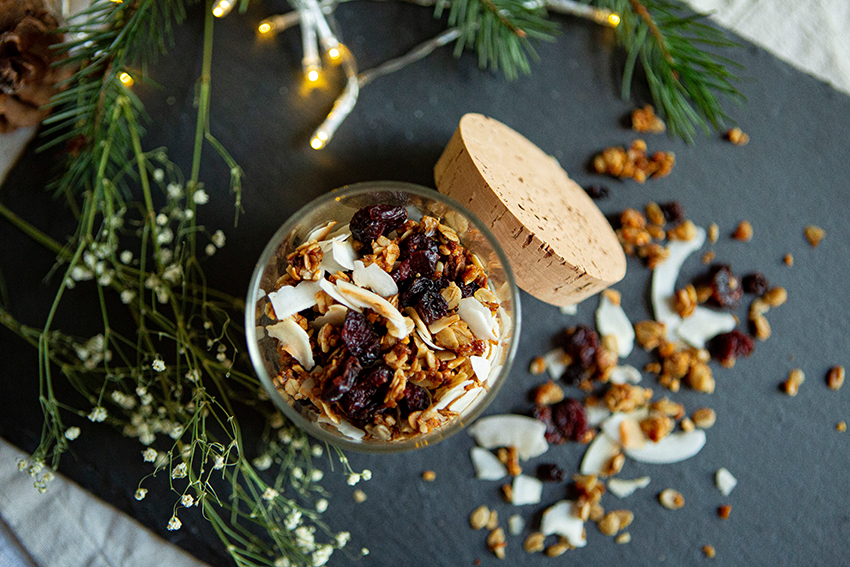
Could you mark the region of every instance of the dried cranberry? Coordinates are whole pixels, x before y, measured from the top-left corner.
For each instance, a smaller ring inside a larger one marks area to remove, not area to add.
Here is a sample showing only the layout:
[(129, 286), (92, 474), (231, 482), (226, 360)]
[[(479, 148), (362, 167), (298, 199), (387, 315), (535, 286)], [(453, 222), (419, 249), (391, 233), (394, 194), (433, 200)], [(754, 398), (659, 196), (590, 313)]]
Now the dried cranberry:
[(374, 413), (383, 402), (385, 395), (385, 387), (392, 378), (393, 372), (387, 366), (377, 366), (362, 374), (357, 382), (339, 401), (340, 409), (347, 415), (356, 420), (366, 420)]
[(421, 318), (426, 324), (430, 324), (443, 317), (448, 313), (448, 304), (439, 291), (435, 289), (431, 289), (424, 292), (420, 297), (417, 303), (416, 308)]
[(409, 259), (405, 259), (391, 272), (391, 276), (396, 283), (398, 284), (407, 279), (412, 275)]
[(610, 193), (609, 188), (603, 185), (591, 185), (584, 188), (586, 193), (593, 199), (595, 200), (608, 198)]
[(732, 309), (737, 308), (740, 303), (743, 292), (740, 280), (734, 275), (728, 265), (717, 265), (712, 267), (709, 278), (712, 291), (711, 299), (713, 303), (722, 308)]
[(571, 356), (575, 364), (579, 364), (582, 369), (587, 369), (591, 367), (595, 361), (595, 357), (600, 345), (599, 337), (596, 331), (591, 328), (584, 325), (580, 325), (568, 332), (565, 347), (566, 353)]
[(562, 444), (568, 441), (576, 441), (582, 438), (587, 431), (587, 418), (585, 409), (581, 403), (574, 399), (568, 398), (557, 404), (550, 406), (536, 406), (533, 415), (547, 425), (545, 436), (547, 442), (555, 444)]
[(429, 277), (433, 276), (439, 259), (439, 253), (429, 250), (418, 250), (410, 254), (409, 260), (411, 271), (419, 274), (422, 276)]
[(537, 466), (537, 477), (541, 480), (547, 482), (561, 482), (565, 477), (565, 471), (553, 463), (543, 463)]
[(734, 331), (718, 335), (710, 341), (708, 347), (713, 356), (726, 366), (732, 365), (737, 358), (746, 357), (750, 356), (754, 348), (754, 343), (753, 338), (734, 328)]
[(341, 333), (341, 337), (346, 347), (351, 354), (357, 357), (363, 366), (369, 366), (375, 362), (379, 356), (380, 342), (380, 337), (366, 316), (350, 309), (346, 315)]
[(404, 396), (398, 403), (399, 408), (403, 417), (407, 417), (411, 413), (417, 411), (422, 411), (428, 408), (431, 404), (431, 396), (427, 389), (411, 383), (407, 383), (404, 392)]
[(474, 295), (475, 291), (476, 291), (481, 287), (474, 281), (467, 284), (461, 283), (457, 284), (461, 291), (462, 297), (463, 298), (469, 297)]
[(679, 202), (674, 200), (669, 202), (660, 204), (661, 210), (667, 222), (673, 224), (677, 224), (685, 220), (685, 212), (682, 206)]
[(583, 367), (580, 363), (573, 363), (566, 367), (560, 379), (567, 384), (575, 385), (582, 381), (591, 377), (592, 373), (591, 369)]
[(421, 295), (427, 291), (434, 289), (435, 283), (427, 277), (418, 277), (409, 282), (405, 289), (403, 289), (399, 295), (399, 302), (402, 307), (415, 306)]
[(342, 373), (332, 379), (327, 381), (322, 392), (322, 399), (328, 402), (337, 402), (344, 394), (348, 392), (355, 383), (358, 376), (362, 369), (358, 359), (354, 356), (350, 356), (346, 361), (343, 367)]
[(431, 251), (435, 253), (439, 252), (437, 242), (431, 238), (421, 233), (414, 233), (409, 236), (399, 244), (400, 252), (400, 257), (403, 259), (408, 258), (414, 252), (422, 250)]
[(362, 208), (353, 215), (349, 225), (353, 238), (369, 246), (373, 240), (394, 230), (403, 224), (407, 219), (407, 211), (402, 207), (387, 205), (375, 205)]
[(769, 283), (766, 277), (760, 272), (754, 272), (743, 277), (742, 282), (744, 291), (751, 294), (760, 295), (764, 294), (769, 288)]

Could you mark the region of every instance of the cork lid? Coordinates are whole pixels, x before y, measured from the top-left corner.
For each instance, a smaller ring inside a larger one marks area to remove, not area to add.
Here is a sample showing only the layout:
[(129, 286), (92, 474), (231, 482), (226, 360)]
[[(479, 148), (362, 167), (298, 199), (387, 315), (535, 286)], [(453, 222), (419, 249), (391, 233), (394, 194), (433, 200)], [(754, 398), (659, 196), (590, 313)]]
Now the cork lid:
[(510, 259), (518, 285), (536, 298), (559, 307), (574, 304), (623, 279), (626, 269), (625, 256), (616, 236), (606, 218), (581, 187), (570, 178), (557, 161), (521, 135), (498, 121), (478, 114), (468, 114), (462, 117), (458, 128), (435, 166), (435, 182), (439, 191), (455, 199), (475, 213), (491, 230)]

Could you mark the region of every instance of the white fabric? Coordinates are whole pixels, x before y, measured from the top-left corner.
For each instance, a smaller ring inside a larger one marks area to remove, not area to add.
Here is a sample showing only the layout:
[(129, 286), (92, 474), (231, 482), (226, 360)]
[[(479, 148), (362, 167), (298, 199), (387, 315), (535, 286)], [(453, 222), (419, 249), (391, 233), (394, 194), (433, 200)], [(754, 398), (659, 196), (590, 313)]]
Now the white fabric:
[(0, 567), (143, 567), (165, 565), (172, 567), (205, 567), (203, 564), (178, 548), (158, 537), (131, 518), (101, 501), (60, 475), (52, 480), (46, 493), (40, 495), (33, 486), (33, 478), (17, 470), (17, 461), (27, 456), (0, 438)]

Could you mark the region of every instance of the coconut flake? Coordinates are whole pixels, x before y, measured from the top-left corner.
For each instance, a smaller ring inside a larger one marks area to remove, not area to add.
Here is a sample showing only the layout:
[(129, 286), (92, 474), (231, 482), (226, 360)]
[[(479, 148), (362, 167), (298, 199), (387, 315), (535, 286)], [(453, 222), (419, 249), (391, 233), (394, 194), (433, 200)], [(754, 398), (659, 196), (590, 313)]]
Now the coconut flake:
[(715, 479), (717, 488), (724, 496), (728, 496), (737, 484), (737, 479), (725, 468), (721, 468), (716, 472)]
[(508, 475), (507, 467), (489, 450), (478, 447), (473, 447), (470, 452), (470, 455), (477, 478), (483, 480), (498, 480)]
[(600, 424), (601, 430), (618, 443), (621, 442), (621, 427), (622, 423), (628, 421), (636, 423), (644, 419), (648, 416), (648, 410), (645, 408), (641, 408), (629, 413), (616, 412), (612, 414)]
[(358, 286), (368, 288), (384, 298), (389, 297), (398, 293), (398, 287), (392, 276), (382, 269), (378, 264), (373, 263), (366, 267), (361, 260), (354, 260), (353, 277), (354, 281)]
[(328, 223), (322, 226), (315, 229), (309, 233), (304, 242), (317, 241), (321, 241), (327, 238), (333, 228), (337, 224), (337, 221), (329, 221)]
[(516, 536), (521, 534), (525, 526), (525, 521), (519, 514), (514, 514), (508, 518), (508, 530), (511, 535)]
[(321, 423), (327, 423), (335, 428), (347, 438), (360, 442), (365, 435), (366, 432), (354, 426), (345, 420), (340, 420), (340, 422), (336, 423), (324, 416), (319, 416), (317, 421)]
[(327, 312), (323, 315), (316, 318), (312, 323), (315, 328), (319, 328), (328, 323), (340, 328), (344, 323), (345, 318), (348, 312), (348, 308), (343, 305), (338, 304), (334, 304), (329, 307)]
[(585, 408), (588, 425), (590, 427), (596, 427), (607, 418), (611, 415), (611, 411), (601, 404), (594, 405), (586, 405)]
[(620, 444), (603, 432), (597, 435), (589, 445), (582, 460), (580, 467), (580, 473), (584, 475), (601, 474), (611, 459), (621, 452)]
[(514, 477), (512, 488), (512, 494), (511, 503), (516, 506), (533, 504), (537, 504), (541, 501), (543, 485), (541, 481), (536, 478), (526, 475), (521, 474)]
[(596, 318), (597, 328), (600, 335), (604, 335), (613, 336), (616, 340), (618, 348), (618, 354), (620, 358), (625, 358), (632, 352), (635, 336), (634, 329), (629, 319), (621, 305), (616, 304), (609, 300), (607, 296), (602, 295), (596, 313)]
[(566, 370), (567, 366), (564, 362), (565, 352), (562, 348), (556, 348), (546, 353), (543, 357), (546, 369), (552, 379), (557, 380), (561, 378)]
[(388, 331), (391, 336), (395, 338), (402, 339), (406, 337), (408, 333), (407, 327), (404, 318), (398, 310), (385, 299), (374, 293), (339, 279), (336, 283), (335, 287), (340, 294), (361, 307), (370, 308), (386, 319)]
[(473, 387), (455, 400), (448, 404), (448, 409), (454, 412), (461, 413), (463, 412), (477, 399), (479, 395), (485, 391), (483, 387)]
[(677, 336), (694, 348), (700, 349), (705, 347), (707, 341), (719, 334), (731, 331), (736, 327), (736, 319), (732, 314), (719, 312), (699, 306), (697, 306), (692, 314), (682, 322), (676, 330)]
[(516, 447), (520, 459), (525, 460), (541, 455), (548, 450), (548, 444), (545, 439), (546, 425), (541, 421), (525, 416), (507, 414), (490, 416), (480, 419), (468, 428), (468, 433), (474, 437), (479, 446), (489, 449), (500, 447)]
[(333, 240), (331, 246), (331, 251), (334, 261), (347, 270), (354, 270), (355, 266), (354, 262), (357, 257), (357, 253), (354, 249), (351, 240), (338, 237)]
[(362, 312), (362, 308), (358, 305), (339, 293), (334, 284), (326, 280), (319, 280), (320, 288), (334, 299), (334, 300), (347, 307), (357, 312)]
[(466, 380), (442, 393), (440, 397), (436, 401), (435, 410), (441, 410), (445, 409), (451, 404), (462, 396), (468, 386), (474, 385), (474, 380)]
[(640, 371), (632, 365), (621, 365), (615, 367), (608, 376), (608, 382), (615, 384), (624, 384), (629, 383), (636, 384), (640, 382), (642, 378)]
[(619, 498), (625, 498), (631, 495), (638, 489), (642, 489), (649, 485), (650, 481), (650, 476), (644, 476), (635, 479), (629, 480), (618, 479), (614, 478), (607, 481), (607, 487), (610, 492)]
[(559, 309), (560, 312), (565, 315), (572, 316), (577, 314), (577, 304), (572, 304), (574, 305), (562, 306)]
[(294, 286), (287, 285), (269, 293), (268, 296), (274, 310), (276, 318), (281, 321), (286, 319), (292, 315), (317, 304), (315, 294), (321, 289), (320, 282), (306, 281), (302, 281), (298, 285)]
[(541, 526), (540, 531), (545, 535), (557, 534), (563, 537), (574, 547), (584, 547), (587, 543), (584, 532), (584, 523), (574, 512), (574, 502), (567, 500), (562, 500), (545, 510), (541, 519)]
[(683, 263), (688, 256), (702, 246), (706, 237), (706, 231), (701, 227), (697, 227), (695, 237), (688, 241), (673, 241), (668, 244), (669, 255), (665, 261), (653, 271), (651, 290), (652, 303), (656, 320), (665, 324), (668, 332), (673, 332), (683, 320), (673, 308), (673, 300), (676, 282)]
[(314, 361), (308, 335), (292, 318), (288, 318), (273, 325), (267, 327), (268, 334), (281, 342), (284, 350), (292, 356), (308, 371), (314, 367)]
[(499, 340), (494, 330), (496, 327), (496, 323), (489, 309), (473, 297), (468, 297), (460, 300), (458, 307), (457, 313), (467, 324), (472, 332), (478, 339), (485, 340)]
[(650, 464), (669, 464), (679, 462), (694, 456), (701, 450), (707, 438), (703, 429), (696, 429), (689, 432), (681, 432), (673, 433), (656, 442), (648, 442), (640, 449), (625, 449), (626, 455), (638, 461)]
[(490, 361), (486, 358), (478, 356), (470, 356), (469, 359), (474, 372), (480, 381), (485, 382), (487, 381), (490, 374), (491, 368)]

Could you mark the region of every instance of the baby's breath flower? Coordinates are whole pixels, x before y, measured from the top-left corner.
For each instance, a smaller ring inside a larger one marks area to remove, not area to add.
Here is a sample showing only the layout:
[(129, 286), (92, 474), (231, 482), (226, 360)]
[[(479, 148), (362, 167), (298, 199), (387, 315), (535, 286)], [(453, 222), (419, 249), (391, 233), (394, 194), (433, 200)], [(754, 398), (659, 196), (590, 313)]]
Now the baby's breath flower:
[(351, 536), (350, 532), (345, 531), (339, 532), (336, 536), (336, 543), (338, 547), (344, 547), (349, 541)]
[(318, 482), (322, 480), (324, 474), (322, 470), (318, 469), (314, 469), (311, 473), (311, 480), (314, 482)]
[(194, 211), (190, 209), (187, 209), (183, 211), (183, 218), (186, 220), (190, 220), (194, 218)]
[(217, 249), (213, 244), (208, 244), (205, 248), (205, 253), (209, 256), (210, 256), (214, 255)]
[(361, 554), (362, 556), (366, 556), (370, 553), (368, 548), (363, 547), (361, 550)]
[(159, 259), (162, 264), (166, 264), (170, 263), (173, 258), (173, 251), (169, 248), (160, 248)]
[(155, 462), (158, 452), (154, 449), (149, 447), (144, 451), (142, 453), (145, 462)]
[(82, 281), (86, 281), (90, 280), (94, 278), (94, 273), (89, 269), (83, 266), (78, 265), (73, 268), (70, 275), (71, 279), (78, 282)]
[(263, 471), (268, 470), (272, 464), (272, 460), (271, 456), (267, 454), (264, 454), (253, 460), (253, 464), (258, 470)]
[(224, 234), (222, 230), (218, 230), (211, 236), (211, 242), (218, 248), (222, 248), (225, 244), (226, 239)]
[(183, 189), (181, 185), (174, 183), (169, 183), (166, 188), (167, 194), (169, 198), (175, 199), (180, 199), (183, 195)]
[(296, 467), (292, 470), (292, 477), (299, 480), (302, 479), (304, 474), (302, 469), (300, 467)]
[(327, 509), (329, 504), (327, 499), (322, 498), (316, 502), (316, 507), (315, 505), (316, 510), (320, 513), (324, 513)]
[(173, 232), (170, 228), (166, 227), (161, 230), (157, 236), (157, 242), (160, 244), (168, 244), (172, 242), (173, 238)]
[(156, 218), (156, 224), (160, 226), (164, 226), (169, 223), (168, 222), (168, 216), (163, 213), (160, 213)]
[(223, 456), (219, 455), (215, 457), (213, 469), (216, 470), (220, 470), (224, 468), (225, 464), (225, 460)]
[(120, 298), (123, 304), (129, 304), (135, 299), (136, 295), (134, 291), (128, 289), (124, 289), (120, 294)]
[(280, 557), (276, 559), (274, 563), (274, 567), (291, 567), (291, 563), (289, 559), (285, 557)]
[(49, 483), (53, 480), (55, 476), (53, 472), (51, 470), (47, 470), (42, 476), (40, 482), (41, 482), (45, 485)]
[(226, 353), (222, 352), (220, 352), (216, 355), (216, 359), (220, 362), (223, 362), (228, 359), (227, 358)]
[(372, 478), (372, 474), (371, 470), (367, 469), (364, 469), (361, 473), (361, 477), (363, 481), (368, 481)]
[(22, 472), (26, 470), (30, 465), (29, 461), (26, 459), (19, 459), (17, 462), (17, 467), (18, 471)]
[(147, 393), (140, 396), (140, 403), (144, 406), (148, 406), (153, 402), (153, 398), (152, 394), (148, 393)]
[(285, 528), (289, 531), (293, 531), (298, 527), (301, 522), (302, 514), (299, 510), (292, 510), (285, 520), (284, 524)]
[[(302, 449), (304, 446), (304, 442), (303, 438), (299, 438), (291, 441), (291, 445), (293, 449), (298, 450)], [(341, 462), (345, 462), (343, 461), (341, 460)]]
[(126, 250), (122, 251), (119, 257), (120, 261), (125, 264), (128, 264), (132, 261), (133, 257), (133, 252), (130, 250)]
[(178, 264), (172, 264), (166, 268), (163, 274), (163, 279), (170, 282), (174, 284), (179, 283), (182, 278), (182, 267)]
[(348, 475), (347, 479), (348, 485), (353, 486), (357, 484), (361, 479), (361, 475), (357, 473), (352, 473)]
[(197, 382), (200, 378), (200, 371), (197, 369), (193, 369), (186, 372), (185, 377), (188, 380), (192, 382)]
[(334, 550), (333, 546), (325, 544), (326, 545), (321, 545), (313, 552), (312, 556), (312, 560), (314, 567), (320, 567), (326, 565), (332, 555)]
[(39, 492), (37, 493), (44, 494), (47, 490), (47, 485), (41, 481), (37, 481), (33, 483), (34, 488)]
[(167, 527), (168, 531), (174, 531), (179, 530), (182, 526), (182, 522), (176, 516), (172, 516), (169, 521)]
[(294, 531), (298, 545), (303, 551), (310, 552), (316, 548), (314, 535), (312, 527), (302, 525), (295, 529)]
[(172, 439), (179, 439), (183, 435), (184, 431), (184, 427), (179, 424), (172, 424), (168, 434)]
[(160, 358), (156, 358), (152, 363), (152, 368), (157, 372), (163, 372), (166, 368), (165, 362)]
[(144, 488), (140, 488), (135, 491), (135, 492), (134, 496), (136, 500), (140, 501), (144, 499), (148, 491), (148, 490)]
[(323, 453), (323, 447), (320, 445), (315, 445), (311, 447), (311, 452), (314, 457), (321, 457)]
[(209, 199), (209, 195), (205, 191), (205, 190), (201, 188), (196, 190), (193, 195), (192, 198), (195, 204), (202, 205), (208, 203)]
[(35, 477), (44, 469), (44, 465), (43, 461), (37, 460), (32, 463), (29, 469), (29, 474), (31, 477)]
[(114, 277), (114, 270), (108, 270), (103, 273), (98, 279), (98, 284), (103, 287), (107, 287), (111, 285)]
[(279, 492), (271, 487), (267, 487), (264, 492), (262, 498), (265, 500), (269, 501), (273, 500), (279, 496)]
[(93, 422), (103, 422), (107, 418), (108, 414), (106, 409), (101, 406), (96, 406), (88, 416), (88, 419)]
[(67, 440), (72, 441), (78, 438), (81, 432), (80, 427), (72, 426), (65, 431), (64, 436)]
[(184, 494), (181, 499), (181, 504), (185, 507), (189, 507), (193, 506), (195, 502), (193, 496), (190, 494)]
[(292, 442), (292, 435), (290, 431), (288, 430), (282, 430), (278, 432), (278, 437), (280, 441), (286, 444), (288, 444)]
[(186, 463), (181, 463), (176, 465), (172, 471), (171, 475), (173, 479), (186, 478), (188, 469)]
[(152, 175), (154, 180), (157, 182), (159, 182), (163, 181), (164, 177), (164, 172), (162, 169), (158, 168), (154, 170)]

